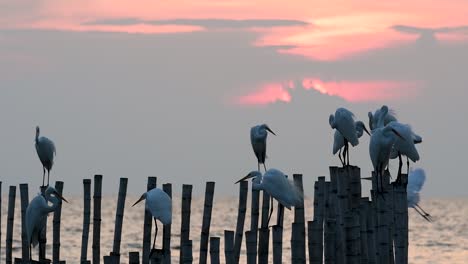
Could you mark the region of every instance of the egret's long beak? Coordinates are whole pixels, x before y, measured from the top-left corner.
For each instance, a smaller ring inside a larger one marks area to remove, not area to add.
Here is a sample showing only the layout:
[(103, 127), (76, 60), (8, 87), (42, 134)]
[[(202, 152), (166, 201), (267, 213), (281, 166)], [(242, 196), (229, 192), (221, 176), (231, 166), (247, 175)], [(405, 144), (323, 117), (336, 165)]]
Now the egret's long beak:
[(365, 126), (363, 128), (366, 133), (370, 136), (371, 136), (369, 132)]
[(69, 203), (64, 197), (57, 192), (53, 193), (59, 198), (64, 201), (68, 203)]
[(142, 195), (139, 199), (139, 200), (136, 201), (132, 206), (132, 207), (139, 203), (141, 201), (145, 199), (146, 198)]
[(267, 128), (265, 129), (271, 133), (276, 136), (276, 135), (269, 127), (265, 127)]
[(234, 183), (236, 184), (240, 182), (248, 179), (254, 177), (253, 175), (249, 174), (247, 175), (236, 182)]
[(372, 180), (372, 177), (362, 177), (361, 180)]
[(392, 129), (392, 130), (398, 137), (404, 141), (405, 141), (405, 140), (399, 132), (393, 128)]

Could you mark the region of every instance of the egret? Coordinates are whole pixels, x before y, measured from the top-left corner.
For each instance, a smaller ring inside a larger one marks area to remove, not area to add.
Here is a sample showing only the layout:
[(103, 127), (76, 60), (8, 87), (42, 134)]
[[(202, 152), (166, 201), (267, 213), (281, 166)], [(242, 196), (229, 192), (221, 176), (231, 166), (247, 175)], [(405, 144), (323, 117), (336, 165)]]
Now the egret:
[(40, 136), (40, 129), (38, 125), (36, 128), (35, 147), (39, 158), (43, 166), (43, 182), (42, 186), (44, 186), (45, 171), (47, 170), (48, 176), (48, 182), (47, 186), (49, 186), (50, 170), (51, 170), (54, 163), (54, 157), (56, 153), (56, 150), (55, 145), (52, 140), (46, 137), (42, 136)]
[(390, 159), (394, 159), (398, 157), (399, 159), (399, 167), (397, 181), (401, 180), (400, 177), (402, 165), (402, 155), (407, 157), (407, 170), (409, 173), (409, 162), (410, 158), (414, 163), (418, 161), (420, 157), (415, 145), (422, 142), (422, 138), (414, 133), (409, 125), (399, 123), (399, 122), (392, 121), (387, 125), (392, 127), (400, 133), (405, 140), (397, 139), (393, 147), (390, 155)]
[(397, 138), (398, 137), (404, 140), (404, 139), (396, 129), (391, 126), (387, 125), (387, 126), (375, 128), (372, 134), (370, 139), (369, 150), (370, 156), (373, 166), (374, 172), (376, 173), (377, 183), (381, 183), (377, 185), (382, 191), (382, 176), (385, 168), (388, 164), (392, 148)]
[(266, 167), (265, 163), (266, 155), (266, 143), (268, 132), (273, 133), (271, 134), (276, 135), (266, 124), (263, 124), (252, 127), (250, 133), (251, 144), (254, 152), (257, 158), (258, 164), (258, 171), (260, 171), (260, 164), (264, 165), (265, 172), (267, 170)]
[(155, 249), (155, 244), (158, 231), (157, 220), (159, 220), (163, 225), (167, 225), (171, 224), (172, 220), (172, 201), (170, 197), (167, 193), (162, 190), (158, 188), (153, 188), (153, 189), (141, 195), (141, 197), (131, 206), (133, 207), (141, 201), (146, 199), (145, 210), (149, 212), (152, 216), (154, 220), (155, 226), (155, 232), (153, 244), (153, 248), (152, 253)]
[[(55, 188), (49, 186), (44, 193), (44, 195), (40, 193), (34, 198), (32, 199), (27, 208), (25, 218), (28, 243), (30, 247), (30, 258), (32, 258), (31, 253), (31, 243), (34, 248), (38, 244), (39, 240), (39, 236), (45, 226), (47, 219), (48, 213), (54, 212), (57, 208), (59, 204), (59, 199), (60, 199), (68, 203), (68, 201), (57, 192)], [(53, 203), (49, 206), (48, 202)]]
[(332, 128), (338, 130), (344, 138), (344, 152), (343, 157), (347, 156), (347, 165), (349, 165), (349, 149), (348, 142), (354, 147), (359, 143), (356, 131), (354, 117), (353, 113), (348, 110), (344, 108), (338, 108), (335, 113), (335, 115), (331, 114), (329, 118), (329, 123)]
[(409, 208), (414, 208), (417, 213), (420, 214), (423, 218), (429, 222), (432, 222), (432, 218), (430, 214), (429, 214), (419, 206), (420, 196), (419, 194), (421, 189), (424, 184), (426, 176), (425, 175), (425, 170), (418, 168), (410, 171), (408, 178), (407, 191), (407, 199)]
[[(380, 126), (384, 126), (393, 121), (397, 121), (395, 112), (392, 110), (387, 107), (389, 106), (384, 105), (379, 109), (377, 109), (374, 113), (374, 115), (372, 112), (368, 112), (369, 122), (369, 127), (371, 131)], [(379, 121), (382, 120), (383, 118), (383, 121)]]
[[(337, 130), (335, 130), (334, 137), (333, 151), (333, 155), (334, 155), (338, 152), (339, 152), (338, 156), (344, 167), (345, 164), (345, 160), (344, 153), (343, 151), (343, 160), (341, 157), (341, 150), (345, 145), (345, 139), (341, 133)], [(359, 121), (355, 122), (355, 127), (358, 139), (362, 137), (364, 131), (369, 135), (370, 135), (369, 131), (366, 128), (363, 122), (362, 121)]]
[(266, 192), (270, 195), (271, 199), (271, 207), (267, 224), (267, 226), (269, 222), (273, 211), (273, 199), (275, 199), (283, 206), (291, 210), (291, 207), (299, 205), (303, 201), (303, 196), (302, 192), (298, 189), (292, 181), (287, 178), (285, 174), (278, 170), (273, 168), (268, 170), (262, 175), (260, 171), (253, 171), (235, 183), (252, 178), (252, 190), (262, 190)]

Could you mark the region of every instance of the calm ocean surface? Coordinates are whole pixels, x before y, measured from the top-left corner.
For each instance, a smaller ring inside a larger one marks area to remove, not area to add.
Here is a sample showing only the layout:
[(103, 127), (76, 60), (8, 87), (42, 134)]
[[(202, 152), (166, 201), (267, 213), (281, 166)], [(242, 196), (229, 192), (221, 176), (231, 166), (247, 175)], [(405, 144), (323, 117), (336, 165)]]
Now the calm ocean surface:
[[(468, 263), (468, 199), (426, 199), (420, 205), (434, 217), (434, 223), (428, 223), (411, 208), (409, 213), (410, 219), (410, 244), (409, 253), (410, 263), (442, 263), (463, 264)], [(81, 198), (70, 198), (70, 204), (64, 204), (62, 212), (61, 247), (61, 259), (71, 263), (79, 263), (82, 229), (82, 208), (83, 202)], [(140, 250), (142, 239), (144, 205), (130, 206), (139, 197), (127, 197), (121, 247), (122, 257), (120, 262), (127, 263), (128, 252)], [(225, 229), (235, 230), (237, 214), (237, 198), (219, 198), (215, 197), (210, 235), (222, 237)], [(108, 254), (112, 249), (116, 201), (116, 197), (104, 197), (102, 205), (101, 248), (101, 255)], [(192, 199), (191, 229), (190, 234), (194, 246), (193, 251), (194, 264), (198, 261), (198, 251), (203, 209), (203, 198)], [(173, 207), (172, 246), (179, 244), (181, 199), (174, 199)], [(16, 202), (13, 253), (13, 257), (21, 257), (20, 224), (19, 198)], [(293, 215), (286, 209), (285, 214), (285, 222), (283, 258), (286, 264), (290, 258), (290, 225)], [(3, 196), (2, 213), (1, 262), (4, 263), (6, 225), (7, 197)], [(47, 256), (51, 259), (52, 249), (52, 217), (48, 219), (48, 241)], [(312, 217), (312, 201), (306, 200), (306, 221)], [(92, 226), (91, 226), (88, 254), (88, 259), (91, 260)], [(172, 257), (175, 264), (178, 259), (178, 249), (172, 249)], [(245, 232), (251, 223), (248, 209), (245, 228)], [(242, 242), (243, 252), (240, 262), (245, 262), (245, 241)], [(224, 261), (223, 241), (221, 241), (220, 257)], [(158, 236), (157, 247), (161, 247), (161, 241)], [(37, 258), (37, 250), (33, 250), (34, 258)], [(271, 221), (275, 221), (275, 212)], [(159, 223), (160, 230), (162, 234), (162, 227)]]

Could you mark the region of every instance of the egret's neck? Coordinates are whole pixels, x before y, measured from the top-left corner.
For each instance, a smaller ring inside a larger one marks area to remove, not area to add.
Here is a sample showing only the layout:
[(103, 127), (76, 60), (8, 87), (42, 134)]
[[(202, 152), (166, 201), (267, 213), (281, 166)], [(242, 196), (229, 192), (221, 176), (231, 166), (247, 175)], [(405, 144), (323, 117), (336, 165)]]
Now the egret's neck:
[(59, 204), (59, 199), (57, 197), (53, 196), (49, 196), (48, 202), (49, 200), (52, 204), (52, 205), (48, 207), (47, 211), (50, 212), (54, 212), (57, 208)]
[(257, 176), (252, 182), (252, 189), (255, 190), (263, 190), (263, 185), (261, 184), (262, 176)]

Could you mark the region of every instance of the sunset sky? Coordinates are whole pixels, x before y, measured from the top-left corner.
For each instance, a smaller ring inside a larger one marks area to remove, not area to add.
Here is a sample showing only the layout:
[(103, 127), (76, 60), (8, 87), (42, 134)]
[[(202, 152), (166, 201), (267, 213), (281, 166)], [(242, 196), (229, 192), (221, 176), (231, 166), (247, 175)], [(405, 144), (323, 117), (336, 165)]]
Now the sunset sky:
[[(338, 107), (346, 107), (367, 124), (367, 112), (386, 104), (395, 110), (401, 122), (410, 124), (425, 140), (418, 148), (422, 159), (414, 167), (424, 167), (428, 177), (423, 196), (466, 196), (467, 178), (462, 167), (467, 161), (467, 142), (462, 135), (468, 128), (466, 103), (468, 78), (468, 0), (433, 1), (429, 0), (403, 1), (310, 1), (222, 1), (88, 0), (76, 1), (41, 0), (0, 1), (0, 120), (4, 142), (0, 148), (1, 180), (7, 185), (25, 182), (40, 184), (42, 170), (33, 146), (35, 126), (40, 125), (44, 134), (57, 142), (57, 157), (51, 178), (65, 180), (65, 189), (96, 173), (104, 173), (105, 192), (117, 192), (117, 177), (130, 177), (130, 191), (140, 193), (147, 175), (156, 175), (164, 182), (195, 184), (195, 192), (202, 193), (204, 181), (215, 180), (220, 191), (234, 195), (233, 182), (257, 166), (249, 141), (249, 127), (259, 123), (268, 123), (278, 136), (269, 138), (267, 165), (290, 173), (303, 173), (309, 188), (318, 175), (328, 175), (328, 166), (339, 164), (339, 160), (331, 154), (333, 132), (328, 123), (328, 116)], [(351, 162), (361, 167), (363, 174), (368, 175), (371, 170), (368, 148), (369, 138), (365, 136), (358, 147), (351, 150)], [(82, 189), (74, 187), (70, 192), (79, 194)], [(396, 170), (397, 164), (392, 162), (391, 169)]]

